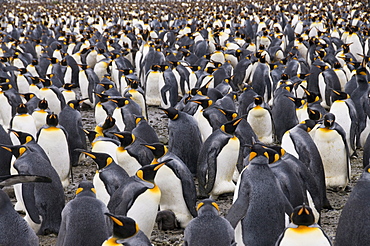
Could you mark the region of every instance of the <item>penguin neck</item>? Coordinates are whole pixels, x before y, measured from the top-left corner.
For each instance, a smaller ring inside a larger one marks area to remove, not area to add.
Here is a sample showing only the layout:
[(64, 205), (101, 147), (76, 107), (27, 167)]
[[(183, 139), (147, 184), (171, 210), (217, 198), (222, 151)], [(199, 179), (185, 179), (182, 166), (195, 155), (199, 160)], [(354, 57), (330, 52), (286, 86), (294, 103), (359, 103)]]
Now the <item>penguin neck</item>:
[(120, 239), (118, 238), (113, 236), (111, 237), (104, 242), (102, 246), (121, 246), (124, 245), (116, 242), (116, 241)]

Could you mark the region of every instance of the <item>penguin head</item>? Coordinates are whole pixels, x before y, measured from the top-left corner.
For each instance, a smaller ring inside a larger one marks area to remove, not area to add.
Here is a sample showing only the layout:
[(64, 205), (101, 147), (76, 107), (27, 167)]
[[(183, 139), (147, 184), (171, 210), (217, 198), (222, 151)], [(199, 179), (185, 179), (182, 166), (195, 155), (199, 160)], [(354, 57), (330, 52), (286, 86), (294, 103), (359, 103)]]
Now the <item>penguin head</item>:
[(231, 121), (227, 122), (220, 127), (220, 129), (224, 132), (228, 134), (234, 135), (236, 129), (239, 123), (241, 122), (243, 118), (237, 118)]
[(311, 119), (307, 119), (303, 121), (299, 124), (302, 125), (307, 132), (309, 132), (315, 127), (316, 123), (316, 121)]
[(21, 145), (23, 145), (35, 140), (33, 136), (30, 134), (26, 132), (18, 131), (13, 129), (9, 129), (9, 131), (11, 131), (18, 139)]
[(285, 155), (286, 152), (285, 151), (281, 146), (275, 145), (269, 145), (265, 147), (267, 147), (267, 149), (269, 156), (269, 163), (273, 163), (280, 159), (281, 157)]
[(338, 100), (344, 100), (350, 98), (350, 95), (347, 93), (340, 91), (339, 91), (332, 89), (331, 94), (331, 98), (332, 102), (334, 102)]
[(103, 123), (98, 124), (98, 126), (96, 126), (95, 131), (97, 132), (103, 136), (103, 130), (109, 129), (113, 127), (115, 124), (116, 120), (110, 115), (108, 115), (105, 119)]
[(27, 105), (22, 103), (18, 105), (16, 109), (16, 113), (21, 115), (22, 114), (27, 114), (28, 112)]
[(27, 69), (25, 68), (21, 68), (17, 69), (22, 75), (27, 73)]
[(178, 118), (179, 114), (178, 110), (173, 107), (170, 107), (166, 109), (162, 108), (158, 108), (162, 110), (163, 110), (168, 117), (172, 120), (176, 120)]
[(225, 115), (228, 121), (230, 121), (236, 119), (238, 117), (238, 113), (232, 110), (228, 110), (217, 107), (216, 106), (217, 110), (218, 110), (223, 114)]
[(219, 215), (219, 209), (218, 204), (214, 201), (216, 200), (210, 199), (204, 199), (198, 203), (197, 208), (198, 216), (200, 216), (203, 214), (209, 213)]
[(27, 102), (33, 98), (37, 96), (33, 93), (19, 93), (19, 95), (23, 97)]
[(78, 110), (80, 109), (80, 102), (85, 101), (83, 100), (71, 100), (67, 102), (67, 105), (73, 109)]
[(258, 144), (254, 143), (252, 146), (248, 146), (251, 148), (251, 151), (249, 155), (249, 162), (251, 163), (264, 164), (268, 164), (269, 162), (270, 157), (266, 147), (260, 144)]
[[(114, 215), (110, 213), (105, 213), (113, 222), (114, 223), (113, 228), (113, 237), (120, 239), (123, 239), (131, 237), (135, 235), (139, 230), (139, 228), (136, 222), (132, 218), (120, 215)], [(119, 240), (117, 240), (116, 243), (119, 243)]]
[(156, 164), (146, 165), (142, 167), (136, 172), (136, 176), (142, 180), (149, 182), (154, 183), (154, 179), (157, 172), (162, 166), (166, 164), (166, 162), (170, 161), (171, 160), (166, 160), (166, 161)]
[(130, 145), (135, 141), (135, 137), (131, 132), (127, 131), (122, 131), (124, 132), (116, 132), (112, 134), (117, 137), (120, 142), (121, 146), (122, 147), (126, 147)]
[(150, 144), (141, 144), (151, 150), (155, 158), (157, 159), (165, 155), (168, 151), (167, 147), (164, 145), (160, 143), (154, 143)]
[(313, 224), (314, 224), (315, 221), (313, 213), (311, 208), (310, 207), (303, 204), (294, 208), (293, 212), (291, 215), (291, 222), (297, 225), (309, 226)]
[(76, 196), (91, 196), (96, 197), (96, 191), (92, 182), (88, 181), (84, 178), (85, 179), (81, 181), (76, 191)]
[(303, 90), (304, 90), (305, 94), (305, 98), (306, 98), (308, 103), (311, 103), (316, 102), (320, 100), (320, 95), (314, 92), (312, 92), (306, 89), (304, 86), (300, 85)]
[(76, 149), (75, 151), (81, 152), (82, 153), (92, 158), (98, 166), (99, 171), (100, 170), (108, 166), (114, 162), (113, 158), (108, 154), (106, 153), (96, 152), (86, 151), (82, 149)]
[(77, 85), (70, 83), (65, 83), (63, 86), (64, 89), (67, 90), (71, 90), (77, 87), (75, 86)]
[(59, 122), (58, 119), (58, 115), (53, 113), (52, 113), (48, 115), (46, 119), (46, 124), (49, 126), (57, 127), (55, 126), (57, 126)]
[[(0, 89), (3, 91), (9, 90), (10, 89), (14, 87), (9, 83), (1, 83), (0, 85)], [(8, 80), (7, 78), (6, 80)]]
[(331, 113), (328, 113), (324, 115), (323, 123), (324, 123), (325, 128), (329, 128), (333, 126), (335, 122), (335, 115)]
[(257, 95), (255, 96), (254, 97), (254, 101), (255, 105), (261, 105), (263, 102), (264, 101), (262, 96), (258, 95)]
[(44, 87), (48, 87), (52, 85), (52, 81), (49, 79), (45, 78), (43, 79), (39, 78), (39, 82), (40, 80), (41, 82)]
[(115, 102), (117, 105), (117, 107), (122, 107), (130, 103), (129, 99), (124, 97), (120, 97), (122, 98), (108, 98), (108, 100)]
[(0, 145), (0, 147), (10, 152), (17, 158), (21, 157), (27, 150), (27, 147), (23, 145), (16, 145), (12, 146), (4, 145)]
[(212, 105), (213, 103), (213, 102), (210, 98), (206, 97), (206, 98), (195, 99), (191, 99), (188, 101), (194, 102), (202, 106), (203, 108), (204, 109), (205, 109)]
[(142, 122), (146, 121), (144, 116), (135, 115), (134, 113), (133, 117), (134, 115), (136, 127), (140, 122), (144, 121)]
[(46, 99), (45, 98), (41, 100), (38, 102), (38, 108), (42, 110), (44, 110), (48, 109), (48, 103)]

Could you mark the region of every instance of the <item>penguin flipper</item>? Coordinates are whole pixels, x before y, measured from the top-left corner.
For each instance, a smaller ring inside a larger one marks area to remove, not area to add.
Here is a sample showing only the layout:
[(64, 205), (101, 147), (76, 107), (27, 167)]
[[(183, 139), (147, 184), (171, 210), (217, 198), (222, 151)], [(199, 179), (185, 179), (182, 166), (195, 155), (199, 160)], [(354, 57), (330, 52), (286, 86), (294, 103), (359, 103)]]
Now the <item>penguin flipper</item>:
[(250, 190), (248, 188), (247, 191), (241, 191), (245, 189), (239, 189), (238, 197), (242, 197), (244, 199), (236, 199), (236, 200), (231, 207), (226, 217), (225, 217), (230, 223), (233, 227), (235, 229), (239, 221), (244, 217), (247, 212), (249, 205), (249, 198), (248, 200)]
[(166, 98), (166, 93), (170, 91), (170, 86), (168, 85), (164, 85), (161, 90), (161, 96), (164, 104), (167, 105), (168, 105), (167, 96)]
[(205, 161), (201, 163), (198, 164), (199, 167), (198, 174), (199, 190), (201, 194), (201, 195), (205, 195), (209, 194), (213, 187), (215, 179), (216, 173), (217, 164), (216, 161), (218, 152), (217, 148), (212, 148), (209, 152), (207, 157)]
[(36, 208), (36, 203), (34, 193), (35, 184), (29, 183), (27, 184), (22, 184), (22, 195), (25, 206), (28, 213), (28, 214), (34, 223), (35, 222), (36, 224), (40, 224), (41, 222), (39, 218), (39, 212), (37, 206)]
[(33, 175), (27, 175), (23, 174), (25, 175), (12, 175), (0, 176), (0, 188), (7, 186), (13, 185), (19, 183), (38, 182), (43, 182), (50, 183), (51, 181), (51, 179), (49, 177)]
[(192, 175), (190, 171), (186, 171), (185, 168), (179, 167), (180, 166), (171, 165), (172, 161), (170, 161), (165, 164), (172, 169), (175, 174), (180, 180), (181, 182), (184, 199), (187, 207), (192, 216), (195, 217), (197, 216), (197, 211), (195, 207), (197, 199), (196, 194), (196, 189)]

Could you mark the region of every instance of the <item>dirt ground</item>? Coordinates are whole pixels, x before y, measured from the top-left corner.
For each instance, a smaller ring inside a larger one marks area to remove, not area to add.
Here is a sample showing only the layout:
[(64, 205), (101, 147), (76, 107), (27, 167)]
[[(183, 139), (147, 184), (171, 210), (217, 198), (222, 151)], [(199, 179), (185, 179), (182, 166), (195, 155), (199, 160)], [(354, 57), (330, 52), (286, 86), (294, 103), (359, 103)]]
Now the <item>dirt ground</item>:
[[(333, 241), (335, 240), (335, 232), (340, 214), (351, 191), (334, 192), (328, 190), (328, 197), (334, 210), (326, 210), (322, 211), (322, 215), (321, 224), (324, 230)], [(73, 168), (73, 182), (65, 189), (66, 201), (72, 200), (79, 182), (82, 178), (82, 175), (85, 174), (88, 180), (92, 180), (96, 167), (90, 158), (89, 158), (80, 163), (80, 166)], [(183, 230), (164, 231), (160, 231), (155, 227), (151, 237), (152, 244), (160, 246), (163, 245), (182, 245)], [(149, 107), (149, 123), (153, 126), (163, 143), (167, 143), (167, 123), (168, 119), (164, 117), (163, 112), (154, 107)], [(362, 151), (359, 151), (358, 159), (352, 159), (352, 177), (349, 186), (349, 190), (353, 189), (353, 188), (361, 174), (362, 170)], [(82, 111), (83, 119), (83, 124), (86, 129), (94, 129), (95, 125), (92, 109), (85, 109)], [(232, 203), (232, 195), (228, 196), (220, 197), (217, 201), (221, 211), (221, 215), (226, 214)], [(57, 236), (52, 234), (47, 236), (40, 236), (40, 245), (45, 246), (55, 245), (56, 243)]]

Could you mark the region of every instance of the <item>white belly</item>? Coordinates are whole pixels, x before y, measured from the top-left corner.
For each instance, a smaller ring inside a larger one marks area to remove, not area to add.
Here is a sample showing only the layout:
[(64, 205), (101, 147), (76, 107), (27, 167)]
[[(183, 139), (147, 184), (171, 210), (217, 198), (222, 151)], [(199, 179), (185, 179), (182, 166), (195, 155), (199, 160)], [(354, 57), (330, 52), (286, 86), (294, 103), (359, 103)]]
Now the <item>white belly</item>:
[(251, 109), (248, 114), (247, 120), (250, 125), (260, 141), (269, 144), (273, 142), (273, 131), (272, 133), (273, 126), (271, 118), (269, 112), (261, 108), (259, 109)]
[(32, 114), (32, 116), (34, 120), (37, 131), (38, 130), (43, 126), (46, 124), (46, 120), (48, 113), (46, 111), (42, 110), (37, 110), (39, 111), (34, 111)]
[(26, 132), (30, 134), (34, 137), (35, 137), (37, 132), (34, 120), (32, 116), (27, 114), (23, 115), (16, 116), (13, 118), (12, 127), (15, 130)]
[(190, 221), (194, 217), (190, 213), (186, 205), (183, 194), (181, 181), (174, 173), (170, 168), (165, 165), (158, 170), (155, 178), (155, 182), (161, 191), (160, 208), (161, 211), (166, 210), (170, 210), (174, 212), (177, 220), (178, 220), (182, 228), (185, 228)]
[(51, 128), (40, 130), (40, 134), (37, 143), (42, 147), (49, 158), (52, 165), (58, 174), (62, 183), (63, 187), (69, 186), (70, 161), (68, 144), (66, 137), (64, 133), (61, 129)]
[(107, 191), (105, 187), (104, 182), (100, 179), (98, 171), (94, 176), (93, 180), (93, 184), (96, 191), (96, 198), (100, 200), (106, 205), (108, 205), (110, 198), (110, 196)]
[(161, 103), (161, 97), (160, 92), (159, 81), (160, 79), (163, 80), (162, 75), (162, 73), (158, 72), (151, 72), (148, 76), (147, 78), (145, 92), (146, 99), (147, 105), (155, 106), (159, 106)]
[(318, 127), (314, 137), (314, 141), (318, 149), (323, 162), (325, 175), (326, 185), (328, 187), (334, 187), (345, 188), (348, 182), (347, 175), (347, 157), (344, 144), (340, 136), (336, 131), (332, 130), (329, 131)]
[(293, 142), (290, 136), (290, 134), (288, 130), (284, 135), (283, 134), (281, 146), (286, 152), (291, 154), (298, 159), (299, 159), (299, 157), (298, 153), (297, 153)]
[(8, 102), (7, 98), (6, 98), (2, 92), (0, 92), (0, 105), (2, 105), (0, 111), (0, 124), (1, 122), (4, 128), (5, 129), (9, 128), (10, 121), (12, 117), (12, 109)]
[(159, 188), (149, 189), (143, 193), (139, 196), (137, 198), (128, 212), (126, 216), (133, 218), (137, 223), (139, 227), (144, 233), (148, 238), (150, 238), (155, 222), (155, 220), (157, 213), (161, 195)]
[(215, 181), (213, 188), (210, 194), (212, 198), (220, 195), (226, 193), (234, 192), (235, 188), (235, 185), (232, 180), (239, 153), (240, 143), (238, 138), (235, 137), (230, 139), (228, 144), (222, 149), (217, 158), (217, 169)]
[[(202, 138), (203, 142), (211, 135), (213, 131), (211, 126), (208, 121), (203, 115), (203, 110), (199, 110), (199, 108), (196, 113), (195, 112), (194, 117), (198, 123), (198, 125)], [(199, 107), (201, 107), (200, 105)]]
[(130, 156), (128, 152), (121, 147), (118, 147), (116, 152), (117, 160), (117, 164), (120, 166), (127, 172), (129, 176), (131, 176), (135, 175), (139, 168), (140, 169), (142, 167), (140, 164), (134, 157)]
[(321, 246), (327, 246), (331, 245), (328, 240), (323, 234), (321, 230), (318, 228), (310, 228), (304, 229), (304, 232), (300, 232), (296, 231), (298, 229), (293, 229), (291, 228), (286, 231), (284, 236), (282, 240), (279, 245), (280, 246), (293, 246), (297, 245), (304, 246), (310, 246), (314, 245)]
[(350, 142), (350, 138), (351, 122), (349, 112), (349, 108), (346, 106), (344, 101), (335, 101), (332, 105), (329, 111), (335, 115), (335, 120), (344, 130), (346, 134), (346, 138), (347, 144), (351, 155), (354, 151), (355, 150), (351, 150)]
[(116, 150), (118, 146), (114, 143), (109, 141), (97, 141), (93, 143), (92, 152), (96, 152), (105, 153), (109, 154), (113, 159), (116, 163), (117, 161)]

